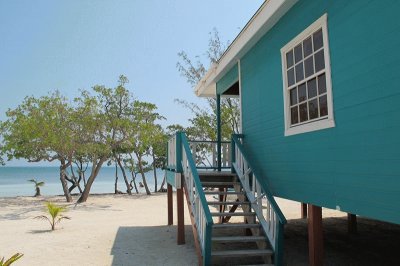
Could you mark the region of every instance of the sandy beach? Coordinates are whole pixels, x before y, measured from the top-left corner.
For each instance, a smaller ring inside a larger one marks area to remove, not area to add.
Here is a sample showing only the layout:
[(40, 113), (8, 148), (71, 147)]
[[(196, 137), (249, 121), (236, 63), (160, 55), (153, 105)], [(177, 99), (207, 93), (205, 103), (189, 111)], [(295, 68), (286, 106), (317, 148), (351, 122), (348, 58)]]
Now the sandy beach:
[[(176, 246), (176, 226), (166, 226), (167, 220), (166, 193), (151, 196), (141, 195), (128, 196), (124, 195), (94, 195), (90, 196), (87, 203), (77, 205), (65, 203), (64, 197), (54, 197), (38, 198), (28, 197), (0, 198), (0, 256), (8, 257), (17, 252), (25, 254), (15, 265), (174, 265), (195, 265), (197, 261), (191, 235), (191, 228), (187, 225), (187, 245)], [(72, 220), (63, 220), (55, 231), (50, 231), (50, 226), (46, 221), (34, 219), (35, 216), (43, 214), (44, 204), (48, 200), (68, 207), (67, 215)], [(189, 218), (186, 214), (186, 224), (190, 224)]]
[[(0, 256), (8, 257), (17, 252), (25, 254), (15, 265), (182, 265), (197, 265), (197, 259), (193, 243), (193, 237), (187, 210), (185, 214), (186, 234), (186, 245), (176, 245), (176, 226), (167, 226), (166, 193), (150, 195), (92, 195), (87, 202), (79, 205), (67, 204), (63, 197), (24, 197), (0, 198)], [(400, 241), (400, 226), (359, 218), (358, 235), (348, 235), (347, 230), (346, 214), (334, 210), (324, 209), (325, 265), (395, 265), (398, 260), (396, 256)], [(278, 202), (288, 220), (285, 230), (285, 265), (308, 265), (307, 236), (307, 220), (300, 218), (300, 208), (298, 203), (278, 198)], [(67, 214), (72, 220), (63, 220), (53, 233), (46, 221), (34, 219), (35, 216), (43, 214), (44, 204), (47, 200), (66, 206), (68, 210)]]

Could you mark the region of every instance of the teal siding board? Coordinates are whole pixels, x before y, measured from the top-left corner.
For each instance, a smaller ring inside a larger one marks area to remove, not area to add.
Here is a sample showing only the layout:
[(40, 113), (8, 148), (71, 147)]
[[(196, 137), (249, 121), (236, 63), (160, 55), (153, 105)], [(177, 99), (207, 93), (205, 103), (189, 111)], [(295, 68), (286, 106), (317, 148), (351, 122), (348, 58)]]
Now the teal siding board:
[(221, 95), (222, 94), (227, 90), (235, 83), (238, 81), (238, 66), (236, 63), (233, 67), (217, 82), (217, 86), (216, 91), (217, 89), (217, 94)]
[[(400, 9), (400, 1), (323, 1), (301, 0), (241, 59), (241, 89), (244, 141), (254, 166), (260, 169), (275, 195), (295, 200), (332, 208), (339, 206), (341, 210), (391, 222), (400, 223), (400, 104), (400, 54), (397, 50), (400, 45), (400, 21), (397, 14)], [(280, 49), (325, 13), (328, 13), (328, 27), (334, 112), (336, 127), (328, 129), (284, 137), (284, 117), (281, 56)], [(232, 74), (232, 70), (217, 83), (217, 92), (221, 93), (226, 89)]]

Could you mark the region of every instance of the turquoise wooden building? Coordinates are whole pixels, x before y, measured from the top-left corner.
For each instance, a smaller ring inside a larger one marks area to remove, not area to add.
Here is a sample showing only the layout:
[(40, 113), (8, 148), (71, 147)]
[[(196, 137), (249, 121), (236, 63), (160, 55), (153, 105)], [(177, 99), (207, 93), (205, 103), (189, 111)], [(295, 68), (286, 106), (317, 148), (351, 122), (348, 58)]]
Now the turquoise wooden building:
[[(310, 265), (322, 265), (321, 207), (340, 210), (355, 215), (400, 224), (400, 88), (400, 53), (396, 52), (400, 44), (400, 1), (392, 0), (385, 1), (269, 0), (264, 3), (229, 47), (217, 63), (213, 65), (196, 87), (194, 92), (201, 97), (216, 97), (218, 103), (222, 97), (239, 97), (241, 109), (241, 135), (234, 136), (229, 156), (224, 155), (220, 138), (216, 143), (216, 170), (228, 176), (221, 166), (223, 160), (227, 159), (239, 181), (239, 188), (231, 185), (237, 193), (244, 191), (244, 198), (237, 197), (239, 202), (250, 201), (250, 210), (256, 213), (253, 222), (261, 225), (273, 253), (270, 263), (280, 264), (282, 260), (280, 247), (283, 243), (279, 234), (286, 222), (272, 196), (276, 196), (308, 204), (309, 215)], [(205, 219), (204, 223), (213, 223), (210, 227), (211, 240), (206, 237), (200, 246), (201, 255), (206, 264), (212, 261), (207, 240), (211, 243), (216, 222)], [(205, 176), (193, 161), (192, 174), (204, 183)], [(195, 194), (203, 205), (207, 205), (207, 195), (198, 189)], [(177, 170), (171, 166), (170, 173), (183, 173), (183, 183), (187, 182), (185, 168)], [(266, 230), (272, 225), (275, 229), (272, 238)], [(187, 154), (192, 156), (199, 150), (193, 149)], [(219, 191), (227, 193), (231, 190), (219, 187)], [(245, 223), (252, 224), (251, 219), (245, 218)], [(195, 221), (194, 229), (201, 227)], [(219, 194), (221, 202), (227, 201)], [(190, 184), (189, 190), (197, 186)], [(242, 204), (243, 213), (247, 208)]]

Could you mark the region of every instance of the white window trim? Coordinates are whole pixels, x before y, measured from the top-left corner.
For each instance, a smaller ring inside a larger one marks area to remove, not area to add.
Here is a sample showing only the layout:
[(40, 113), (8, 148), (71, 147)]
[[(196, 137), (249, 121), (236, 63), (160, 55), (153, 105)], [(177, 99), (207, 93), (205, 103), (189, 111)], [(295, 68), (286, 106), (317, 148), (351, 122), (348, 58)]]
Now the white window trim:
[[(333, 110), (333, 100), (332, 89), (331, 72), (330, 59), (327, 24), (327, 14), (325, 14), (303, 31), (281, 49), (282, 70), (283, 80), (284, 109), (285, 129), (285, 136), (287, 136), (309, 132), (328, 128), (335, 127), (335, 124)], [(290, 103), (288, 88), (287, 90), (286, 63), (286, 53), (293, 48), (310, 35), (320, 28), (322, 28), (324, 48), (325, 69), (328, 111), (328, 117), (317, 121), (311, 121), (308, 123), (298, 125), (291, 127), (290, 122), (289, 101)]]

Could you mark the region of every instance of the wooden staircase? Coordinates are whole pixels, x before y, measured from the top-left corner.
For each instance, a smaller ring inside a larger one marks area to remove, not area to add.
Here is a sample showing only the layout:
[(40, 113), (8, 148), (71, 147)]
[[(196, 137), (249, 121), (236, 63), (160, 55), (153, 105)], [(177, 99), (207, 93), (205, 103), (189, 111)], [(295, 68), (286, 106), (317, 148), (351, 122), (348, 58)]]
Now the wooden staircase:
[(256, 214), (252, 209), (250, 204), (236, 175), (229, 172), (199, 172), (199, 176), (211, 215), (214, 223), (212, 227), (211, 242), (211, 265), (271, 265), (272, 257), (274, 253), (260, 225), (257, 221)]

